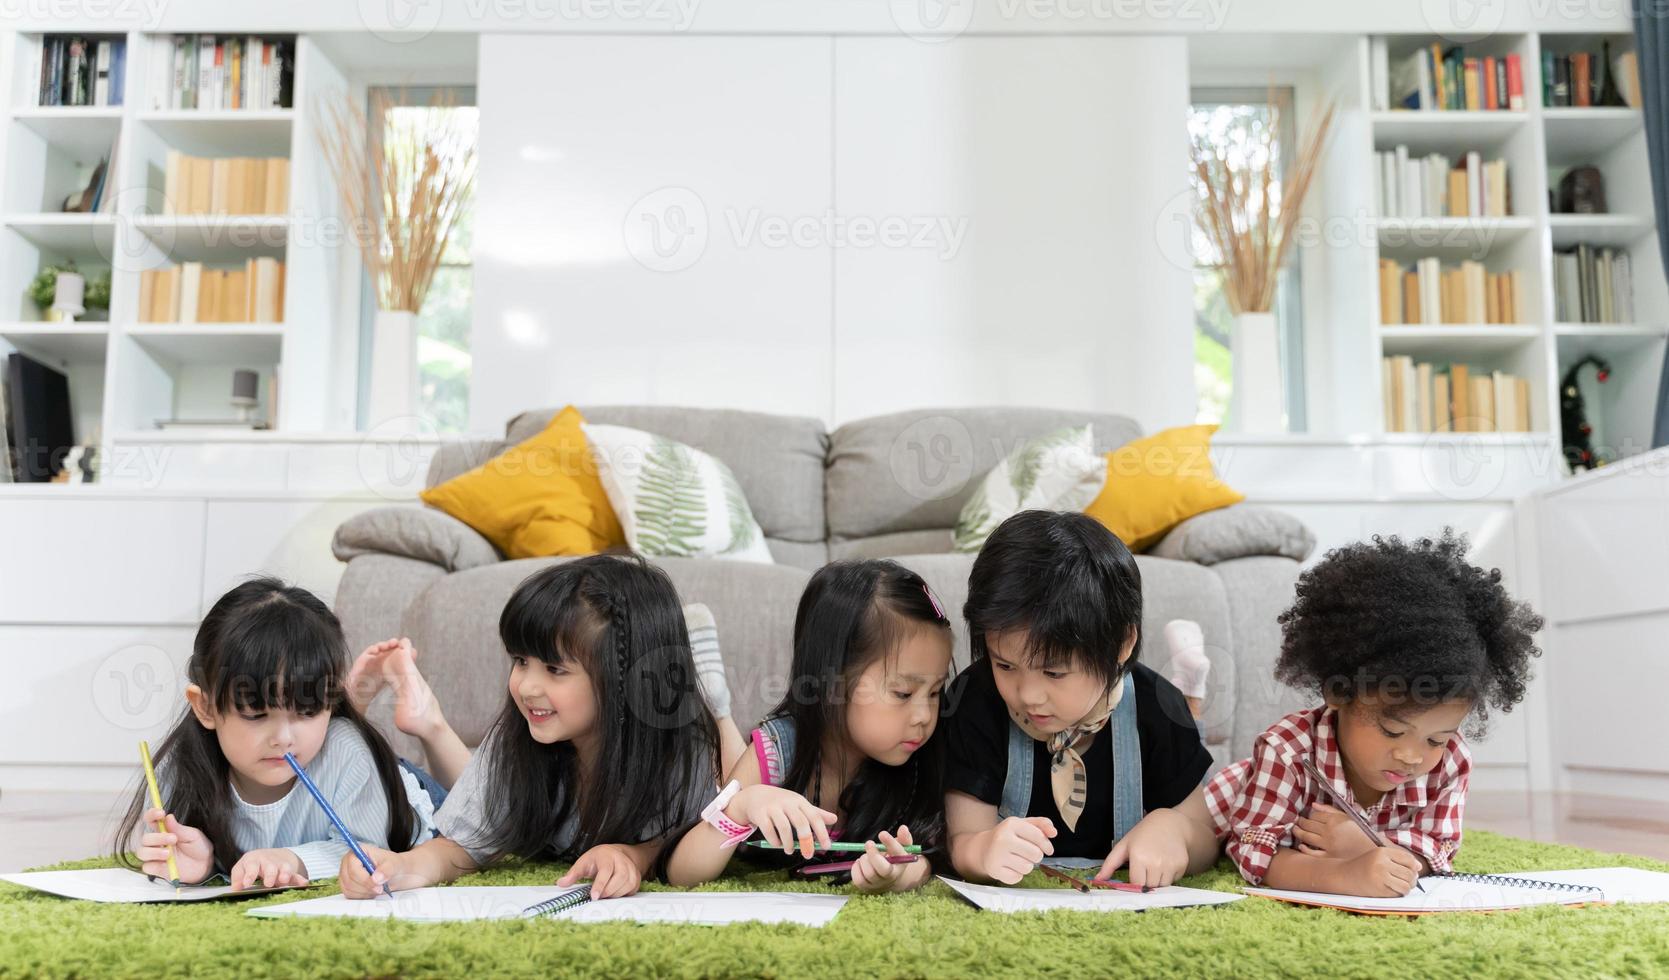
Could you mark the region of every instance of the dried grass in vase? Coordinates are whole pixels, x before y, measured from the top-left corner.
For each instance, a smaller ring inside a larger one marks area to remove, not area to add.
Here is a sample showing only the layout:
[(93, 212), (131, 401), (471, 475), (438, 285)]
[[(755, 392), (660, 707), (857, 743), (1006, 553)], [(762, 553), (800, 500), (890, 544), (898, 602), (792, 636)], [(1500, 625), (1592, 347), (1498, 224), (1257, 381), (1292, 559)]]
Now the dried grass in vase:
[(431, 100), (427, 106), (393, 113), (398, 103), (383, 92), (372, 93), (369, 111), (342, 91), (320, 98), (318, 139), (336, 183), (354, 238), (374, 284), (379, 309), (419, 313), (457, 221), (471, 199), (476, 176), (477, 162), (474, 128), (452, 111), (456, 105), (444, 95)]
[(1303, 203), (1320, 162), (1336, 109), (1331, 101), (1315, 110), (1289, 173), (1276, 183), (1282, 103), (1269, 93), (1270, 117), (1267, 125), (1257, 129), (1249, 146), (1231, 147), (1196, 138), (1190, 147), (1197, 198), (1196, 221), (1220, 259), (1216, 266), (1221, 277), (1222, 292), (1232, 314), (1271, 310), (1279, 271), (1292, 247)]

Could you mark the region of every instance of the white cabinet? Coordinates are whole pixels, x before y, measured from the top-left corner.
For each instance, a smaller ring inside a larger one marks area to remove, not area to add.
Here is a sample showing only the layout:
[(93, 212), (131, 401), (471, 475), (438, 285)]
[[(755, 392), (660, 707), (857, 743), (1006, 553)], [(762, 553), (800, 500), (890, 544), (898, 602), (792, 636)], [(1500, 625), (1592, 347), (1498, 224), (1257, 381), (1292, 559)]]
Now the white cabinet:
[(13, 487), (0, 492), (0, 539), (9, 543), (0, 556), (0, 664), (8, 678), (0, 688), (0, 789), (116, 789), (134, 778), (137, 740), (160, 738), (183, 707), (184, 672), (201, 616), (226, 589), (252, 574), (271, 574), (311, 590), (331, 603), (344, 566), (331, 555), (329, 543), (336, 526), (355, 513), (392, 502), (373, 495), (235, 497), (167, 492), (167, 496), (111, 487)]
[(0, 571), (0, 623), (113, 623), (134, 624), (189, 623), (196, 619), (204, 548), (203, 502), (194, 500), (152, 500), (120, 498), (47, 499), (43, 497), (0, 500), (0, 537), (6, 548)]
[(137, 776), (137, 744), (140, 739), (159, 740), (184, 707), (185, 666), (192, 650), (195, 626), (0, 626), (0, 658), (9, 680), (0, 690), (0, 789), (72, 790), (121, 788)]

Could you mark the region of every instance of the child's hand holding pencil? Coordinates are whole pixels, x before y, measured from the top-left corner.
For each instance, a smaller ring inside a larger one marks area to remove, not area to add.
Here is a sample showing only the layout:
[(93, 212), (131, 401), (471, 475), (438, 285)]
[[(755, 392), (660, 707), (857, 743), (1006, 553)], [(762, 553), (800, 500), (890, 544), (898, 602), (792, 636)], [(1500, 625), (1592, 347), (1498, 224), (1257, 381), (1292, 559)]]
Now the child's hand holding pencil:
[(856, 890), (867, 893), (908, 890), (918, 884), (927, 871), (928, 866), (926, 860), (917, 860), (906, 863), (888, 860), (913, 858), (913, 838), (907, 825), (901, 825), (895, 835), (882, 831), (878, 837), (884, 850), (873, 841), (866, 842), (863, 856), (858, 858), (851, 869), (852, 885)]
[[(402, 863), (403, 855), (371, 846), (360, 844), (360, 849), (374, 865), (375, 872), (367, 870), (355, 854), (350, 852), (343, 856), (338, 873), (338, 880), (342, 894), (349, 899), (372, 899), (387, 893), (391, 888), (412, 887), (410, 875), (406, 875)], [(403, 885), (399, 883), (402, 877), (408, 878), (408, 883)]]
[[(214, 853), (212, 844), (200, 830), (182, 824), (172, 815), (157, 807), (146, 810), (144, 821), (147, 828), (134, 852), (143, 873), (164, 880), (170, 880), (175, 876), (171, 868), (177, 869), (178, 881), (183, 884), (195, 884), (209, 877), (213, 871)], [(155, 829), (160, 824), (164, 829)]]

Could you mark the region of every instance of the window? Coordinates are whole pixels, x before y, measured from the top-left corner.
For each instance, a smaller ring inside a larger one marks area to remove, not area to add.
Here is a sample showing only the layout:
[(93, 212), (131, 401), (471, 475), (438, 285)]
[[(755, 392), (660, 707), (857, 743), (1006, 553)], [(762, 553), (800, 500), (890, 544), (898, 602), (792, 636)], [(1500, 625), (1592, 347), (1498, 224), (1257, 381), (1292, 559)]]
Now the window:
[[(1207, 238), (1195, 228), (1193, 253), (1197, 262), (1194, 273), (1195, 377), (1198, 396), (1196, 422), (1220, 423), (1226, 420), (1232, 386), (1231, 315), (1214, 268), (1215, 253)], [(1254, 152), (1275, 119), (1269, 89), (1211, 89), (1194, 89), (1189, 121), (1190, 137), (1226, 148), (1232, 160), (1236, 152)], [(1276, 291), (1275, 311), (1279, 333), (1289, 432), (1306, 430), (1303, 372), (1303, 347), (1298, 250), (1296, 246), (1286, 267), (1281, 270)], [(1270, 197), (1279, 202), (1279, 179), (1290, 164), (1297, 145), (1292, 88), (1274, 88), (1273, 97), (1280, 110), (1274, 139), (1276, 185)]]
[[(473, 207), (466, 207), (454, 227), (417, 320), (418, 402), (420, 413), (432, 422), (437, 432), (456, 433), (467, 429), (472, 362), (470, 344), (473, 274)], [(408, 88), (375, 91), (393, 104), (385, 123), (386, 140), (406, 138), (433, 113), (457, 114), (456, 120), (472, 133), (479, 129), (474, 87)], [(359, 420), (364, 423), (369, 384), (372, 325), (374, 317), (374, 292), (368, 280), (364, 283), (359, 351)]]

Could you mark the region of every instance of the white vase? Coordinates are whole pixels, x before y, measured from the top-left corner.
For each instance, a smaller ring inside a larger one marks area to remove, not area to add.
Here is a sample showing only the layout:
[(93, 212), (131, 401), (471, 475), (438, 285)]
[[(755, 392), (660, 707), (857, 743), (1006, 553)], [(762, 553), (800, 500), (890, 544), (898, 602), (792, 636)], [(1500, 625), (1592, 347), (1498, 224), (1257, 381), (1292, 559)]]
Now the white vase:
[(1276, 319), (1272, 312), (1249, 312), (1236, 315), (1232, 321), (1231, 348), (1232, 378), (1229, 412), (1229, 428), (1237, 432), (1266, 434), (1285, 432), (1284, 393)]
[(408, 311), (378, 310), (374, 316), (366, 426), (368, 430), (386, 433), (392, 431), (415, 431), (419, 428), (417, 397), (416, 315)]

